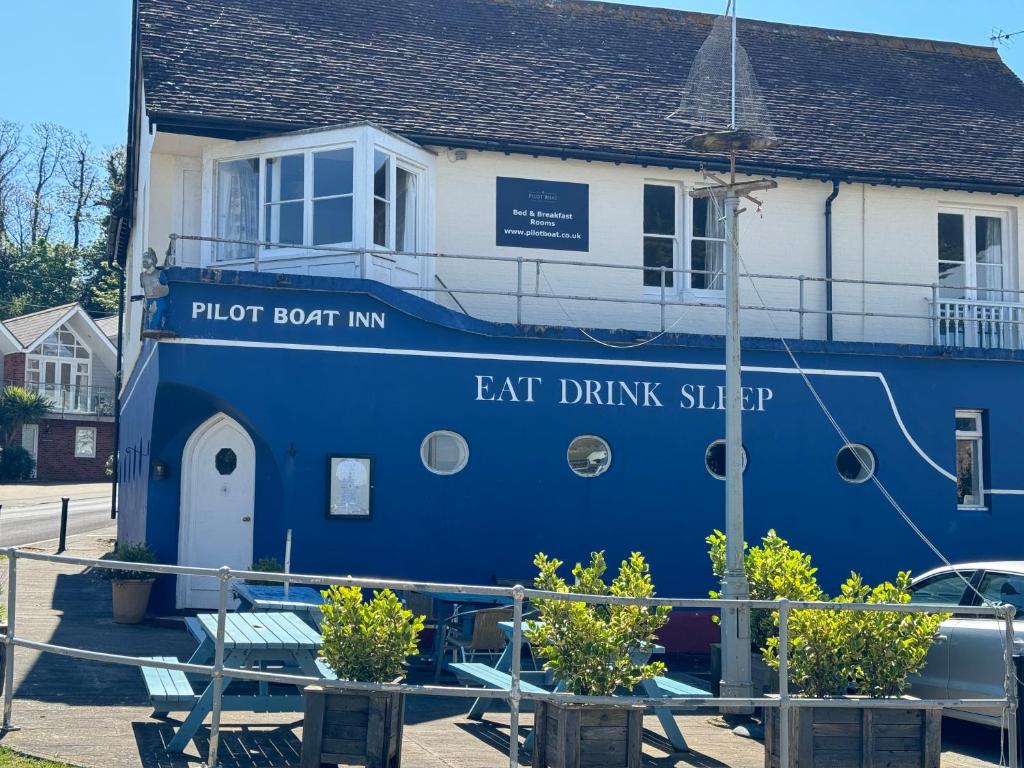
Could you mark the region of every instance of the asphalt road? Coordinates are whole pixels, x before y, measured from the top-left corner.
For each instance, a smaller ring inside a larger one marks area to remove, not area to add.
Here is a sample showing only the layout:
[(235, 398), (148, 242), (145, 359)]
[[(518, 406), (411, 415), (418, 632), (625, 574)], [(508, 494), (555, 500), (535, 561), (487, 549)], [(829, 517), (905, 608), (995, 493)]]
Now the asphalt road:
[[(57, 538), (59, 534), (61, 506), (59, 499), (45, 498), (41, 499), (15, 499), (10, 502), (4, 502), (0, 511), (0, 546), (18, 546)], [(113, 524), (110, 515), (110, 491), (103, 493), (92, 493), (78, 497), (73, 497), (69, 505), (68, 526), (68, 535), (93, 531)]]

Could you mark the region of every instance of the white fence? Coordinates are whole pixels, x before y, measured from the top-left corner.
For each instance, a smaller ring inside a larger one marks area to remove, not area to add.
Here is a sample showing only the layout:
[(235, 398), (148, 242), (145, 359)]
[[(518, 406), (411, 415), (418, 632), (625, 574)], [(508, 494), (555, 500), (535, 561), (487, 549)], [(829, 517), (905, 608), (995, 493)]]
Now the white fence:
[[(212, 677), (213, 686), (208, 765), (217, 768), (223, 679), (228, 678), (351, 690), (392, 691), (416, 695), (502, 699), (507, 702), (511, 710), (509, 767), (518, 768), (520, 710), (523, 701), (542, 700), (569, 703), (620, 705), (691, 709), (697, 706), (778, 708), (780, 712), (779, 763), (787, 766), (790, 754), (789, 713), (795, 707), (846, 707), (926, 709), (968, 706), (1008, 711), (1010, 766), (1017, 768), (1017, 681), (1013, 652), (1014, 645), (1013, 606), (964, 606), (806, 602), (782, 600), (731, 600), (668, 598), (636, 598), (560, 593), (532, 589), (519, 585), (509, 587), (417, 582), (400, 580), (241, 571), (223, 567), (216, 569), (89, 559), (8, 548), (1, 550), (8, 558), (7, 633), (4, 638), (6, 663), (4, 684), (3, 731), (13, 730), (15, 647), (22, 647), (75, 658), (130, 666), (172, 669)], [(386, 684), (326, 680), (305, 676), (226, 667), (224, 663), (225, 626), (231, 578), (245, 578), (301, 584), (355, 586), (360, 588), (509, 597), (513, 602), (511, 689), (507, 691), (470, 687), (394, 683)], [(524, 601), (534, 599), (720, 611), (727, 610), (771, 609), (779, 611), (779, 696), (775, 698), (590, 696), (561, 693), (534, 693), (521, 690)], [(789, 687), (789, 620), (792, 610), (854, 610), (909, 613), (943, 613), (1001, 618), (1005, 626), (1004, 664), (1006, 669), (1004, 697), (996, 699), (871, 699), (857, 700), (793, 697)], [(159, 574), (207, 576), (219, 579), (218, 616), (214, 663), (209, 666), (106, 653), (29, 640), (17, 636), (17, 564), (23, 559), (103, 569), (131, 570)]]

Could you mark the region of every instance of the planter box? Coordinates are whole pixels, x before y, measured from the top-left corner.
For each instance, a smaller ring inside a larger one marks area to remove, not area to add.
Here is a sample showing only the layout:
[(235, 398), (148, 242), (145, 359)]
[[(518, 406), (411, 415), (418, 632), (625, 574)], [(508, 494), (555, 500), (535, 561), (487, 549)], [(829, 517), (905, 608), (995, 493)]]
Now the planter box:
[[(875, 709), (852, 707), (804, 707), (791, 709), (789, 721), (790, 745), (790, 760), (787, 766), (781, 766), (779, 759), (779, 709), (765, 708), (765, 768), (810, 768), (814, 766), (828, 766), (832, 768), (911, 768), (939, 768), (941, 751), (941, 709)], [(863, 697), (849, 696), (846, 700), (856, 700)]]
[(402, 729), (404, 717), (404, 693), (329, 690), (319, 686), (310, 686), (305, 689), (305, 713), (303, 729), (301, 768), (319, 768), (323, 765), (364, 765), (368, 768), (398, 768), (401, 764)]
[[(760, 652), (751, 652), (751, 669), (752, 695), (756, 698), (779, 692), (778, 673), (766, 665)], [(716, 696), (720, 696), (721, 668), (721, 644), (712, 644), (710, 655), (710, 670), (712, 690)]]
[(113, 617), (114, 623), (127, 624), (136, 624), (141, 622), (145, 616), (154, 580), (154, 579), (127, 580), (116, 579), (112, 581), (112, 597)]
[(544, 702), (536, 702), (535, 731), (532, 768), (640, 768), (642, 748), (642, 728), (643, 708), (634, 706), (612, 707)]

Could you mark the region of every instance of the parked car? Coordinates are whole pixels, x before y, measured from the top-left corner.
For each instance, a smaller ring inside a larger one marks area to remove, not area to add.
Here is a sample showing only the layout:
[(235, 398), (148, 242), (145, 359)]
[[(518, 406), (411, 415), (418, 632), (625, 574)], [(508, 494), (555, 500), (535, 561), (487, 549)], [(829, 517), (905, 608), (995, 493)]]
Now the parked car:
[[(1005, 665), (1004, 660), (1005, 624), (988, 617), (955, 617), (941, 623), (938, 638), (929, 651), (926, 668), (911, 680), (911, 694), (923, 698), (1000, 698), (1004, 696)], [(913, 604), (979, 605), (983, 602), (1013, 604), (1017, 609), (1014, 625), (1016, 654), (1024, 654), (1024, 561), (970, 563), (934, 569), (916, 578), (911, 587)], [(964, 707), (945, 710), (944, 715), (999, 727), (1002, 714), (999, 710)]]

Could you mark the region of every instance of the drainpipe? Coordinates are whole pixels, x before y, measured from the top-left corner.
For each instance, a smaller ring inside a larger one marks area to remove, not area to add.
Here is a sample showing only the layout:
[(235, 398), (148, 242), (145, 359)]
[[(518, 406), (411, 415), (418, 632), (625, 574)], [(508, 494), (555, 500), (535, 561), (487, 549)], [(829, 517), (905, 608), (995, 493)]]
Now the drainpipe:
[(832, 240), (832, 205), (839, 193), (840, 183), (839, 179), (832, 179), (832, 191), (825, 201), (825, 268), (826, 290), (826, 341), (832, 341), (834, 336), (833, 327), (833, 285), (832, 281), (833, 275)]
[(123, 341), (125, 298), (125, 270), (114, 257), (110, 262), (111, 266), (119, 272), (118, 290), (118, 325), (116, 358), (116, 369), (114, 379), (114, 403), (112, 481), (110, 515), (111, 519), (116, 519), (117, 515), (119, 463), (121, 392), (123, 373)]

